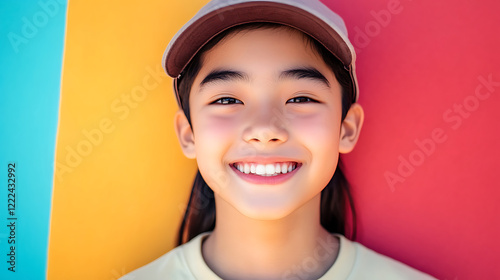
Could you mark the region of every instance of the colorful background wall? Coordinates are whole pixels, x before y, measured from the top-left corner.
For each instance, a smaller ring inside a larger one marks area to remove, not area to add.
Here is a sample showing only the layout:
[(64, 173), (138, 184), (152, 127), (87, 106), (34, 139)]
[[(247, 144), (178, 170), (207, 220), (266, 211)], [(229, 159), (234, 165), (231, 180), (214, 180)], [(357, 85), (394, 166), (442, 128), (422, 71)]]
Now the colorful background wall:
[[(196, 169), (195, 162), (184, 158), (178, 146), (173, 127), (173, 115), (177, 109), (170, 80), (161, 68), (160, 62), (164, 49), (173, 35), (206, 1), (128, 1), (0, 0), (0, 170), (1, 178), (0, 220), (0, 279), (116, 279), (128, 272), (149, 262), (173, 248), (176, 233)], [(358, 75), (360, 83), (360, 102), (365, 109), (366, 120), (359, 143), (354, 152), (344, 157), (358, 209), (358, 242), (442, 279), (498, 279), (500, 192), (496, 171), (500, 157), (498, 122), (500, 118), (500, 39), (497, 1), (367, 0), (336, 1), (324, 0), (326, 4), (343, 16), (358, 54)]]

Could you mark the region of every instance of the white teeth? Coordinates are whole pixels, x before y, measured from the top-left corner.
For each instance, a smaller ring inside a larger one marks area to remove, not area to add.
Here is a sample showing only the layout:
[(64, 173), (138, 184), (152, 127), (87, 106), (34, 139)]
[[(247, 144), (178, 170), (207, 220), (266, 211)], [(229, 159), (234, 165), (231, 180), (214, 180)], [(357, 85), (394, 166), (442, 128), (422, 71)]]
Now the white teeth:
[(287, 163), (262, 164), (250, 163), (238, 163), (234, 164), (235, 168), (239, 170), (240, 172), (248, 174), (254, 174), (262, 176), (275, 176), (281, 174), (285, 174), (293, 171), (297, 167), (296, 163), (287, 162)]
[(287, 163), (283, 163), (281, 166), (281, 171), (284, 175), (285, 174), (288, 172)]
[(255, 173), (259, 175), (263, 175), (266, 174), (266, 166), (262, 165), (257, 165), (256, 167), (256, 171)]
[(266, 170), (266, 174), (269, 175), (273, 175), (275, 172), (275, 166), (272, 164), (268, 164), (265, 166)]

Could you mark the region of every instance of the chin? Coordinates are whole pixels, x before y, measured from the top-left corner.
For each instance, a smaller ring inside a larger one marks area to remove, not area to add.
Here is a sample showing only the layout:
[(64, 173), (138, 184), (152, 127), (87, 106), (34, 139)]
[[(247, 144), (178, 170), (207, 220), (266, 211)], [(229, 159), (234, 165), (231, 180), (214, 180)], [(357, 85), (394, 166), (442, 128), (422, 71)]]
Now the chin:
[(248, 203), (241, 204), (237, 207), (234, 207), (243, 215), (251, 219), (267, 221), (280, 220), (288, 216), (300, 207), (299, 203), (284, 203), (284, 201), (269, 201), (263, 202), (261, 201), (257, 203)]

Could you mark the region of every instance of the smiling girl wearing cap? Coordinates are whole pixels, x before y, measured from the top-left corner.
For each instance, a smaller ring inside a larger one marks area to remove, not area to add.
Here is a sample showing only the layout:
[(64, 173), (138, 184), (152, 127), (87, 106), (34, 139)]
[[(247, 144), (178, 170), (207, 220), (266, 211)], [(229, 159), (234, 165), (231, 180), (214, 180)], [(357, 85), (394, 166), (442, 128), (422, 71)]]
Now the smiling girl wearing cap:
[(179, 234), (179, 247), (120, 279), (434, 279), (429, 276), (347, 239), (344, 235), (355, 232), (346, 225), (348, 216), (355, 217), (354, 208), (348, 186), (340, 168), (339, 153), (348, 153), (354, 148), (359, 136), (364, 116), (361, 106), (357, 102), (358, 92), (355, 71), (355, 52), (347, 37), (347, 31), (341, 18), (318, 1), (214, 1), (209, 3), (177, 33), (165, 52), (164, 65), (168, 74), (174, 78), (174, 87), (181, 110), (175, 116), (175, 128), (184, 154), (190, 158), (196, 158), (199, 169)]

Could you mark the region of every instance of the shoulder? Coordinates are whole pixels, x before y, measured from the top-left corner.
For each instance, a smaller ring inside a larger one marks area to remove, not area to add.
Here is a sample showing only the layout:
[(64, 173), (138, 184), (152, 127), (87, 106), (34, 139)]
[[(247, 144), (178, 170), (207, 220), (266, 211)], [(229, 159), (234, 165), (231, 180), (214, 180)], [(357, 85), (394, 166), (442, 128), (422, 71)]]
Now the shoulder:
[(203, 237), (207, 234), (201, 234), (187, 243), (175, 248), (157, 259), (119, 278), (119, 280), (135, 280), (144, 279), (153, 280), (176, 279), (196, 279), (193, 273), (193, 269), (196, 269), (189, 260), (191, 254), (201, 250), (201, 244)]
[(351, 270), (347, 272), (346, 279), (352, 280), (359, 279), (383, 279), (385, 280), (396, 279), (419, 280), (436, 279), (411, 267), (388, 257), (380, 254), (366, 247), (359, 243), (351, 241), (340, 235), (336, 235), (340, 240), (340, 250), (337, 262), (343, 263), (344, 268)]

